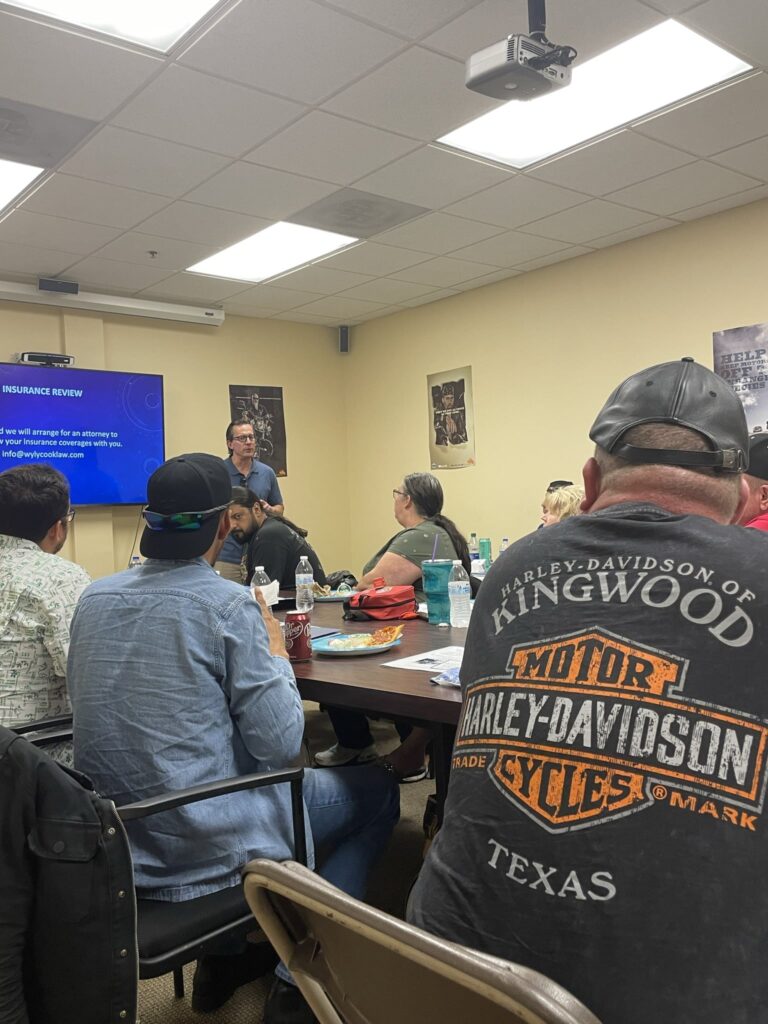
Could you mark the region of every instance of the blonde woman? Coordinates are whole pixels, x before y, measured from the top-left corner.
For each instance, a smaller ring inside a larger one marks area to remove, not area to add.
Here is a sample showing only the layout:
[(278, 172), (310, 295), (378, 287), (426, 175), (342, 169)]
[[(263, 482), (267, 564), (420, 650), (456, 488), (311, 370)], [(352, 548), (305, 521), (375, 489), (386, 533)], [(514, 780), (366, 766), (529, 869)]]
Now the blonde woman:
[(542, 503), (541, 523), (545, 527), (553, 525), (571, 516), (579, 513), (581, 509), (581, 503), (584, 498), (584, 491), (581, 486), (569, 485), (553, 489), (548, 489)]

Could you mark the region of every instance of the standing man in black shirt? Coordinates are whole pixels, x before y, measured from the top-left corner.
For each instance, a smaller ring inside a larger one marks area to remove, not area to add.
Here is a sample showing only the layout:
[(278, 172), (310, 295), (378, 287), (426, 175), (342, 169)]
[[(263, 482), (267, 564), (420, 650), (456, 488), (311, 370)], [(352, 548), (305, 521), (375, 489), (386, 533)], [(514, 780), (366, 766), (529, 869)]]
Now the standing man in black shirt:
[(488, 572), (471, 617), (461, 675), (464, 697), (444, 821), (410, 900), (409, 919), (441, 936), (537, 969), (572, 991), (607, 1024), (752, 1024), (767, 1019), (768, 977), (764, 964), (768, 938), (768, 821), (764, 812), (768, 747), (768, 564), (759, 532), (733, 528), (746, 498), (747, 426), (739, 398), (724, 381), (689, 359), (652, 367), (629, 378), (612, 393), (589, 433), (597, 449), (585, 467), (585, 513), (515, 543)]

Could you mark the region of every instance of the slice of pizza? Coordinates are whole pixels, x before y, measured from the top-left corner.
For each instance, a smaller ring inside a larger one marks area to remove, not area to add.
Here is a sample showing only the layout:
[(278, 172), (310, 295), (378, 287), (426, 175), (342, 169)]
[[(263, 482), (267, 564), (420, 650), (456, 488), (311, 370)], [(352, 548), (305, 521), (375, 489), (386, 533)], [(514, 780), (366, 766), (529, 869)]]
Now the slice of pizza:
[(368, 646), (379, 646), (393, 642), (399, 638), (403, 631), (404, 627), (401, 623), (401, 625), (382, 627), (378, 629), (369, 636)]

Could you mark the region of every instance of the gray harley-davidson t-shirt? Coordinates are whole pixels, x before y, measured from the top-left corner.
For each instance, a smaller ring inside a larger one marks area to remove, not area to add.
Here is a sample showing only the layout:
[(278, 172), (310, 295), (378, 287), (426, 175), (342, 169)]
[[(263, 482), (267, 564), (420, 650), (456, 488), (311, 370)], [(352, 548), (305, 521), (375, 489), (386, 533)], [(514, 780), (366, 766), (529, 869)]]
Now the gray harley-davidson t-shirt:
[(539, 970), (578, 996), (606, 1024), (754, 1024), (768, 1020), (768, 841), (764, 811), (768, 730), (768, 536), (755, 531), (721, 525), (702, 517), (671, 514), (651, 505), (621, 504), (529, 535), (496, 560), (479, 593), (471, 619), (461, 675), (465, 701), (453, 756), (445, 819), (411, 897), (409, 920), (438, 935)]

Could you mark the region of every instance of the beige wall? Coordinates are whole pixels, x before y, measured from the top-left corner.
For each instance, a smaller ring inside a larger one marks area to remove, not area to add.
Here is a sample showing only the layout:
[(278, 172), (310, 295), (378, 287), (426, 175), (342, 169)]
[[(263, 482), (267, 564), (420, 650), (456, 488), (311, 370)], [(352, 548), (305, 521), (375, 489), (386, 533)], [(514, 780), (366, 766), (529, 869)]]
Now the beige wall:
[[(348, 532), (346, 442), (342, 380), (335, 332), (329, 328), (284, 322), (229, 317), (221, 328), (197, 327), (147, 319), (68, 313), (41, 307), (0, 303), (0, 361), (8, 361), (17, 350), (65, 351), (75, 355), (78, 367), (163, 374), (164, 382), (167, 456), (198, 450), (226, 455), (224, 432), (229, 419), (228, 384), (276, 385), (284, 387), (289, 476), (280, 482), (289, 516), (308, 529), (325, 565), (335, 568), (344, 562)], [(134, 507), (79, 509), (65, 554), (83, 564), (95, 577), (123, 568), (129, 562), (140, 510)]]
[[(67, 314), (40, 307), (0, 304), (0, 360), (21, 348), (74, 352), (79, 366), (164, 374), (168, 455), (199, 449), (225, 454), (222, 437), (228, 418), (228, 383), (281, 385), (285, 390), (289, 477), (282, 484), (289, 516), (308, 528), (326, 566), (357, 569), (397, 528), (391, 513), (391, 490), (407, 471), (429, 469), (426, 374), (468, 364), (473, 366), (478, 466), (472, 469), (438, 472), (446, 492), (446, 511), (464, 531), (492, 536), (495, 550), (503, 533), (514, 539), (536, 526), (542, 492), (550, 478), (577, 478), (590, 450), (587, 429), (609, 391), (622, 377), (644, 365), (689, 354), (711, 366), (713, 330), (768, 320), (763, 250), (768, 236), (768, 201), (746, 206), (354, 328), (351, 355), (339, 356), (334, 331), (323, 327), (231, 317), (218, 329), (131, 318)], [(139, 509), (85, 509), (79, 512), (70, 553), (97, 576), (124, 566), (129, 558)]]

